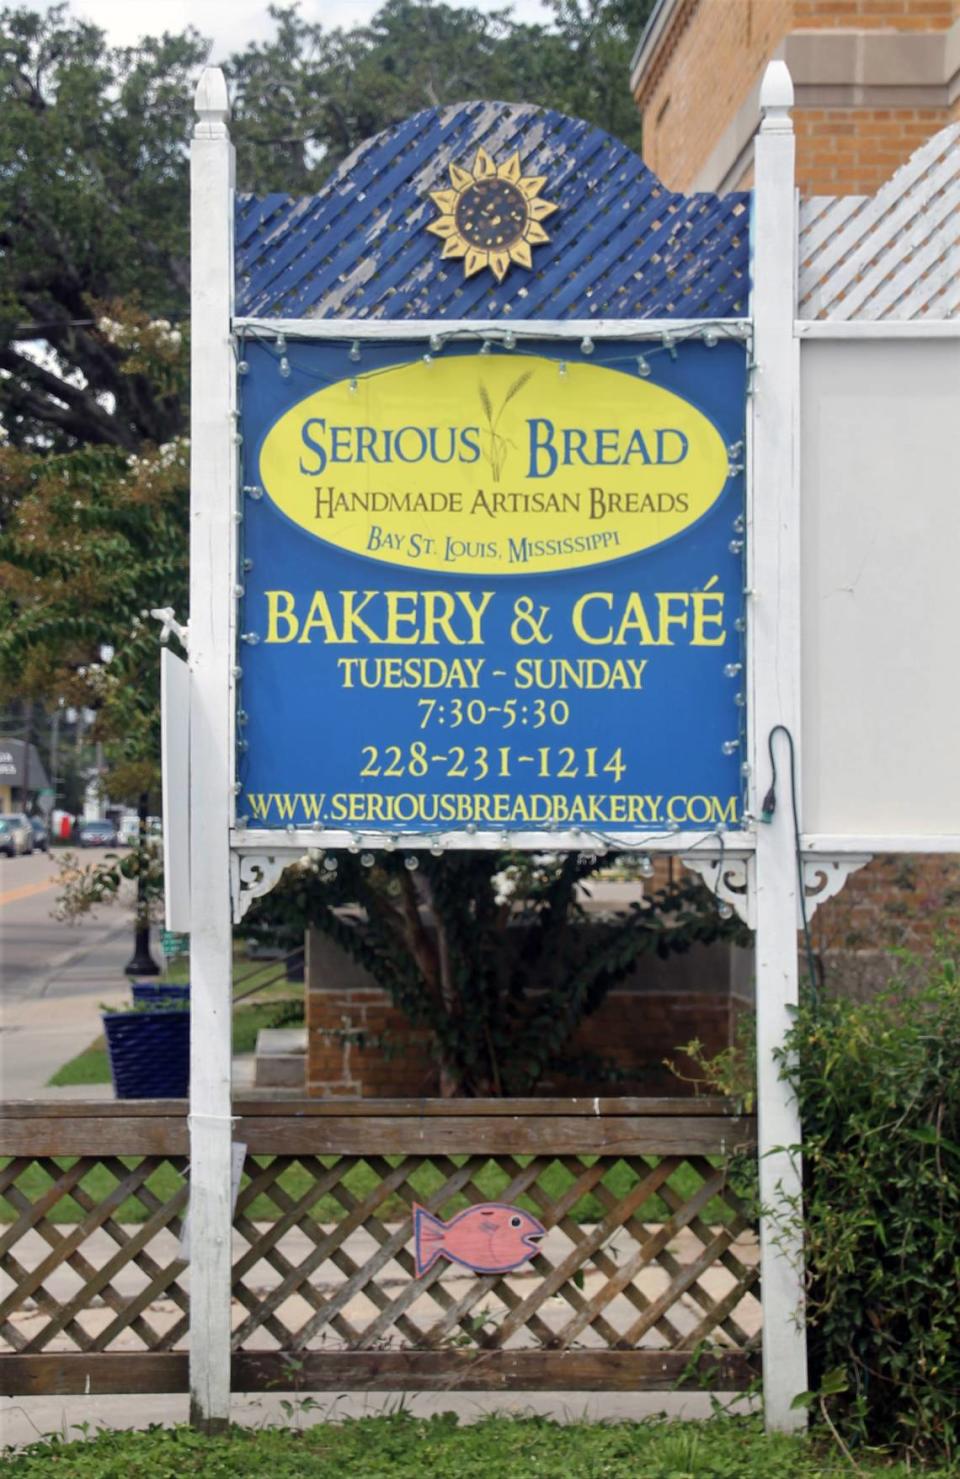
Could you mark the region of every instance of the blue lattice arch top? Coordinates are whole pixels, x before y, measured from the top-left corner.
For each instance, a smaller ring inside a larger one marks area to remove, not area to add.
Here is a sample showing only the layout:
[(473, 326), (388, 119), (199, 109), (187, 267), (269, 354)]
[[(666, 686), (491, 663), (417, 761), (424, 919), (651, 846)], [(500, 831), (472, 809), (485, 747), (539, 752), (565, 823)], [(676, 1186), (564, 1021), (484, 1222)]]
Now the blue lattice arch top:
[[(420, 112), (359, 146), (314, 197), (239, 196), (236, 221), (237, 315), (264, 319), (493, 320), (709, 319), (746, 317), (749, 310), (749, 193), (680, 195), (667, 190), (635, 153), (600, 129), (550, 110), (502, 103), (474, 102)], [(532, 270), (514, 265), (500, 285), (487, 269), (465, 280), (462, 261), (441, 259), (441, 243), (425, 228), (438, 216), (428, 192), (448, 187), (450, 163), (470, 167), (480, 146), (499, 162), (518, 150), (524, 175), (546, 175), (545, 193), (559, 207), (547, 223), (550, 240), (535, 247)]]

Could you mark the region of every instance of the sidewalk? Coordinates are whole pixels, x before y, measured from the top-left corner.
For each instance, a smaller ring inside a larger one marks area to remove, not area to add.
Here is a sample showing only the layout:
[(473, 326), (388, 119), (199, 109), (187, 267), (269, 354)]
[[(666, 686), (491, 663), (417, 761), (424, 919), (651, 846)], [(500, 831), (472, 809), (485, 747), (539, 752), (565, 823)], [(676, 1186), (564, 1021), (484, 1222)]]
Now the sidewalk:
[(130, 990), (123, 969), (130, 956), (131, 936), (129, 922), (125, 921), (91, 945), (75, 949), (53, 962), (44, 976), (31, 984), (30, 994), (3, 1003), (0, 1013), (0, 1094), (4, 1099), (69, 1098), (93, 1099), (113, 1097), (109, 1084), (48, 1088), (46, 1083), (56, 1070), (95, 1040), (101, 1033), (100, 1002), (122, 1002)]
[[(559, 1422), (592, 1422), (633, 1421), (663, 1415), (673, 1419), (707, 1419), (712, 1413), (710, 1393), (489, 1393), (341, 1393), (339, 1392), (233, 1394), (230, 1421), (243, 1426), (276, 1425), (291, 1428), (391, 1412), (402, 1406), (417, 1417), (454, 1411), (465, 1424), (492, 1413), (545, 1416)], [(172, 1425), (189, 1420), (188, 1394), (139, 1394), (128, 1396), (101, 1396), (0, 1398), (0, 1445), (25, 1445), (54, 1430), (73, 1442), (82, 1437), (75, 1425), (89, 1422), (91, 1432), (102, 1426), (112, 1429), (145, 1428), (152, 1424)], [(759, 1410), (758, 1400), (744, 1397), (735, 1399), (730, 1410), (743, 1414)], [(308, 1396), (317, 1406), (302, 1410), (299, 1405)]]

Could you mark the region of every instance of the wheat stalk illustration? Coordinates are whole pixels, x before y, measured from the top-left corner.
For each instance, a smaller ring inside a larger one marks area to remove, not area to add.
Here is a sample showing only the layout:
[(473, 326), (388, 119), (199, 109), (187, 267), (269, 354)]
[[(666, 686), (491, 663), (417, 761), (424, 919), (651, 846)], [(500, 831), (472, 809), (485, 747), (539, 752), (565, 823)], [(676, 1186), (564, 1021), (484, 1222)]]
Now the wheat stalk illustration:
[(489, 445), (488, 459), (493, 480), (498, 482), (502, 474), (509, 447), (515, 445), (511, 440), (498, 432), (499, 422), (507, 405), (531, 379), (534, 372), (530, 370), (523, 373), (508, 387), (498, 411), (494, 413), (492, 400), (485, 384), (481, 381), (479, 387), (479, 397), (487, 422), (487, 437)]

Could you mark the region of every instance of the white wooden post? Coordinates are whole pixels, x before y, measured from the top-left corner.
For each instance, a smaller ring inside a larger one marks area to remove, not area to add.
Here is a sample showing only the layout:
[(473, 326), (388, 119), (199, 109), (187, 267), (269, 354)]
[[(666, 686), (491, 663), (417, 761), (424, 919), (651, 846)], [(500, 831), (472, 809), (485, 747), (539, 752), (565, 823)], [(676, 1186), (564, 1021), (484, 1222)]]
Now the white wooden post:
[[(755, 151), (753, 282), (756, 376), (752, 428), (753, 489), (749, 539), (751, 561), (750, 718), (753, 811), (757, 814), (769, 782), (768, 737), (773, 726), (783, 723), (800, 742), (800, 639), (798, 427), (799, 357), (794, 333), (796, 266), (795, 146), (792, 123), (793, 85), (785, 63), (776, 60), (767, 66), (760, 97), (762, 119)], [(784, 1038), (798, 994), (798, 874), (790, 796), (790, 776), (784, 737), (777, 736), (778, 794), (773, 821), (758, 824), (755, 865), (758, 1098), (758, 1143), (760, 1172), (764, 1406), (767, 1428), (787, 1431), (805, 1425), (803, 1409), (791, 1410), (792, 1398), (808, 1388), (803, 1314), (803, 1240), (800, 1222), (801, 1166), (797, 1151), (802, 1136), (797, 1106), (772, 1055)]]
[(231, 1188), (231, 1041), (232, 943), (229, 880), (230, 690), (236, 498), (236, 447), (233, 415), (235, 376), (230, 334), (233, 299), (233, 202), (234, 156), (227, 125), (229, 110), (225, 78), (218, 68), (206, 68), (199, 81), (195, 103), (198, 117), (191, 149), (191, 210), (192, 260), (190, 625), (191, 981), (190, 1178), (191, 1247), (190, 1298), (190, 1361), (191, 1421), (210, 1431), (228, 1422), (230, 1391)]

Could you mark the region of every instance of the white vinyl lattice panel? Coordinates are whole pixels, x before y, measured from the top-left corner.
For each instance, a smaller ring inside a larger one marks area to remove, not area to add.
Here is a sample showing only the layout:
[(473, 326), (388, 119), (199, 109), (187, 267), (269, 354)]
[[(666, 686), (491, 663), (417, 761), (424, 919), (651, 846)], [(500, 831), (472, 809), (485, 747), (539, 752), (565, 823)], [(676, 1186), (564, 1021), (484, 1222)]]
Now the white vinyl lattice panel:
[(960, 124), (953, 124), (935, 134), (872, 196), (813, 197), (800, 202), (798, 317), (803, 320), (939, 320), (960, 317)]

